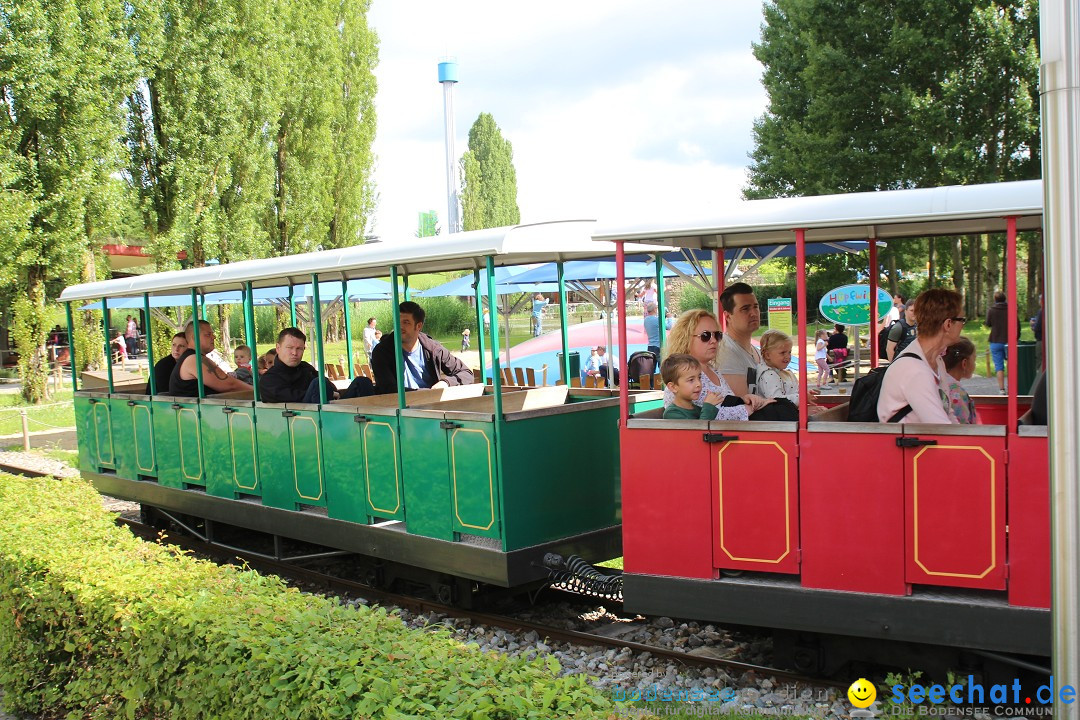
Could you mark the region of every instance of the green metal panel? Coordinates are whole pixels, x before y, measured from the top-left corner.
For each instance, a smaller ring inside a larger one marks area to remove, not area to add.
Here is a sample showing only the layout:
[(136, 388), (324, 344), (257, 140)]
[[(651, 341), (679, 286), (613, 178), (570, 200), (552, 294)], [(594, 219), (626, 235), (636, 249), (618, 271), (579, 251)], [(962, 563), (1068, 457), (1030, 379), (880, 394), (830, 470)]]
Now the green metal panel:
[(364, 458), (366, 500), (366, 508), (371, 516), (389, 519), (406, 520), (401, 472), (399, 464), (398, 431), (397, 418), (377, 418), (363, 425), (362, 431)]
[(115, 452), (115, 468), (119, 477), (131, 480), (137, 480), (137, 472), (135, 465), (134, 429), (132, 421), (131, 409), (128, 404), (130, 398), (124, 395), (112, 395), (108, 401), (110, 410), (112, 446)]
[(206, 458), (206, 490), (208, 494), (220, 497), (235, 498), (236, 494), (233, 485), (233, 465), (228, 434), (228, 415), (224, 412), (231, 409), (226, 406), (214, 404), (206, 404), (201, 407), (202, 448)]
[(253, 407), (210, 404), (205, 404), (200, 408), (203, 434), (203, 449), (206, 456), (207, 494), (234, 499), (239, 494), (258, 494), (253, 414)]
[(454, 531), (500, 539), (502, 526), (499, 509), (497, 466), (497, 457), (492, 423), (460, 422), (458, 427), (447, 429), (448, 440)]
[(322, 451), (319, 424), (319, 411), (296, 411), (296, 416), (289, 418), (293, 473), (296, 502), (309, 505), (326, 506), (326, 500), (322, 475)]
[(93, 459), (98, 467), (109, 468), (115, 468), (115, 456), (112, 435), (112, 423), (109, 403), (107, 399), (94, 399), (92, 406), (93, 431), (96, 439), (96, 455)]
[(335, 449), (324, 458), (324, 468), (329, 517), (363, 523), (373, 518), (405, 520), (405, 509), (397, 442), (398, 434), (398, 418), (394, 415), (327, 411), (322, 414), (322, 434), (328, 445)]
[(255, 410), (258, 451), (259, 477), (264, 505), (291, 510), (295, 510), (297, 504), (288, 421), (282, 414), (287, 412), (283, 404), (274, 404), (266, 405), (256, 404)]
[(155, 438), (152, 402), (145, 400), (135, 400), (133, 405), (129, 403), (129, 408), (133, 433), (132, 444), (134, 448), (134, 464), (137, 475), (141, 478), (150, 478), (157, 477), (157, 467), (155, 451)]
[(173, 400), (153, 400), (152, 405), (152, 416), (154, 427), (154, 445), (158, 468), (158, 483), (164, 486), (182, 489), (184, 485), (181, 477), (178, 425), (177, 417), (179, 405), (174, 405)]
[(364, 502), (362, 428), (355, 420), (358, 415), (354, 413), (328, 411), (323, 414), (322, 433), (328, 447), (334, 449), (326, 457), (324, 463), (328, 517), (359, 523), (369, 522)]
[(618, 406), (611, 406), (579, 411), (581, 404), (574, 404), (574, 412), (518, 420), (504, 423), (500, 450), (509, 461), (504, 463), (501, 487), (503, 511), (505, 521), (503, 550), (509, 551), (568, 536), (608, 527), (621, 522), (618, 445)]
[(177, 410), (176, 415), (181, 481), (187, 485), (194, 485), (205, 486), (206, 482), (203, 472), (203, 461), (201, 445), (201, 424), (199, 416), (199, 407), (197, 403), (177, 403), (182, 406)]
[(260, 493), (257, 462), (256, 436), (254, 409), (250, 407), (234, 408), (235, 412), (228, 415), (229, 436), (233, 471), (233, 483), (238, 493), (256, 495)]
[(74, 409), (78, 448), (79, 469), (88, 472), (97, 472), (93, 459), (97, 457), (97, 447), (96, 436), (93, 430), (93, 400), (83, 391), (77, 391), (74, 398)]
[(408, 531), (413, 534), (448, 540), (454, 540), (448, 458), (446, 443), (446, 431), (440, 427), (441, 417), (421, 417), (401, 416), (399, 420), (403, 482)]

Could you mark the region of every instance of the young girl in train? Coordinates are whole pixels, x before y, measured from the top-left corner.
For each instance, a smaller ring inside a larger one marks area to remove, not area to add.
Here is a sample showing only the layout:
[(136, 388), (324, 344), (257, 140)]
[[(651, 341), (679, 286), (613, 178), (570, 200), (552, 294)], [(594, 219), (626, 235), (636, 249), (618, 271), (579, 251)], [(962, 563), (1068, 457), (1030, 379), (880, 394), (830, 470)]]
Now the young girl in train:
[(824, 328), (816, 332), (815, 358), (818, 369), (818, 373), (817, 384), (818, 388), (824, 387), (828, 384), (830, 374), (827, 359), (827, 346), (828, 332)]
[[(757, 369), (757, 393), (766, 398), (785, 399), (798, 406), (799, 400), (799, 379), (797, 374), (789, 369), (794, 341), (792, 337), (779, 330), (768, 330), (759, 338), (762, 360)], [(823, 409), (814, 402), (815, 391), (810, 390), (809, 412), (813, 414)]]
[(976, 362), (976, 347), (970, 339), (960, 336), (957, 341), (947, 347), (943, 356), (946, 373), (940, 380), (948, 398), (950, 410), (961, 424), (977, 424), (978, 420), (974, 403), (959, 381), (972, 377)]

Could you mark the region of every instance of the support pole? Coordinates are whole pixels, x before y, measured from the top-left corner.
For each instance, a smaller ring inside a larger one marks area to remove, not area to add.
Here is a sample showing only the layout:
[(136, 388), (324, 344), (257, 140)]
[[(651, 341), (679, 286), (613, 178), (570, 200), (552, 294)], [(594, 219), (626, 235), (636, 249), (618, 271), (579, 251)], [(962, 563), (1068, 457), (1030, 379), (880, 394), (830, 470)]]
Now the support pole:
[(325, 367), (324, 348), (322, 332), (322, 321), (321, 304), (319, 288), (319, 279), (317, 274), (312, 274), (312, 291), (311, 296), (313, 327), (315, 338), (316, 351), (318, 355), (316, 368), (318, 373), (319, 402), (321, 406), (327, 403), (326, 387), (324, 379), (325, 375)]
[(806, 430), (808, 419), (808, 377), (809, 371), (807, 367), (807, 323), (808, 317), (806, 305), (806, 277), (805, 229), (795, 229), (796, 245), (797, 287), (796, 307), (798, 332), (797, 339), (800, 357), (799, 388), (799, 425), (800, 431)]
[(108, 298), (103, 297), (102, 301), (103, 311), (103, 322), (105, 329), (106, 355), (107, 378), (109, 393), (113, 393), (114, 385), (113, 372), (111, 355), (110, 320), (110, 313), (108, 307)]
[(1017, 385), (1018, 370), (1017, 366), (1019, 334), (1018, 329), (1018, 308), (1019, 298), (1017, 280), (1017, 218), (1012, 216), (1006, 218), (1007, 225), (1006, 238), (1006, 284), (1008, 295), (1013, 298), (1007, 307), (1007, 386), (1009, 390), (1007, 401), (1007, 414), (1008, 432), (1014, 432), (1018, 425), (1018, 408), (1017, 399), (1020, 389)]
[[(495, 443), (498, 448), (498, 438), (501, 433), (502, 409), (502, 399), (501, 395), (502, 383), (500, 362), (497, 350), (498, 346), (498, 322), (491, 322), (491, 337), (493, 350), (492, 365), (495, 412)], [(487, 256), (486, 263), (489, 304), (496, 298), (494, 263), (493, 257)], [(498, 453), (500, 459), (502, 454)]]
[(561, 329), (562, 356), (561, 375), (567, 387), (571, 386), (569, 348), (567, 295), (564, 263), (560, 259), (557, 263), (557, 275)]
[(879, 317), (878, 306), (878, 276), (879, 278), (876, 239), (872, 237), (869, 240), (869, 289), (870, 313), (868, 329), (870, 335), (869, 340), (871, 369), (878, 367), (879, 356), (877, 322)]
[(68, 330), (69, 363), (71, 368), (73, 392), (78, 390), (78, 385), (76, 367), (76, 359), (74, 349), (74, 325), (72, 309), (70, 302), (65, 302), (65, 311)]
[(350, 306), (347, 289), (347, 281), (344, 277), (341, 282), (342, 286), (342, 295), (344, 318), (344, 325), (346, 346), (347, 368), (347, 375), (350, 381), (354, 379), (355, 374), (352, 347), (352, 335)]
[[(1075, 401), (1080, 391), (1080, 337), (1075, 326), (1080, 309), (1080, 286), (1075, 277), (1080, 258), (1080, 165), (1077, 161), (1080, 132), (1080, 9), (1074, 0), (1043, 0), (1039, 7), (1041, 71), (1040, 75), (1046, 288), (1044, 310), (1044, 343), (1048, 369), (1047, 384), (1051, 497), (1053, 666), (1055, 687), (1080, 686), (1080, 634), (1076, 620), (1080, 615), (1080, 561), (1077, 554), (1080, 518), (1080, 405)], [(1055, 693), (1054, 718), (1074, 718), (1078, 714), (1075, 702), (1066, 703), (1062, 693)]]
[[(627, 304), (624, 297), (624, 302), (617, 308), (618, 316), (618, 329), (619, 351), (618, 356), (622, 370), (618, 388), (619, 394), (620, 424), (626, 423), (628, 416), (628, 392), (629, 374), (625, 355), (627, 347), (627, 320), (626, 316)], [(616, 241), (616, 280), (621, 294), (625, 286), (625, 250), (623, 241)], [(609, 366), (614, 366), (615, 355), (613, 348), (609, 348), (610, 356)], [(613, 367), (609, 367), (610, 372), (614, 372)]]
[(403, 371), (404, 367), (403, 363), (402, 352), (400, 317), (400, 301), (398, 285), (398, 269), (396, 265), (391, 267), (391, 277), (393, 304), (392, 311), (393, 315), (394, 349), (394, 370), (395, 374), (399, 409), (405, 409), (405, 393)]
[(196, 289), (192, 288), (190, 292), (190, 298), (192, 306), (192, 325), (195, 355), (196, 357), (196, 368), (198, 391), (199, 400), (205, 398), (205, 392), (203, 372), (203, 357), (200, 340), (201, 332), (201, 320), (199, 314), (199, 297)]
[(145, 317), (144, 326), (144, 331), (146, 339), (146, 347), (148, 367), (148, 374), (149, 386), (151, 395), (156, 395), (158, 391), (156, 387), (156, 379), (154, 369), (152, 338), (152, 326), (149, 293), (143, 293), (143, 300)]
[(253, 369), (252, 367), (253, 394), (256, 401), (260, 400), (259, 387), (258, 356), (256, 330), (253, 302), (253, 290), (251, 282), (244, 282), (244, 304), (243, 308), (244, 314), (245, 336), (247, 343), (251, 350)]
[(480, 377), (476, 380), (482, 385), (485, 381), (485, 368), (486, 364), (485, 349), (487, 344), (484, 331), (483, 316), (483, 306), (482, 293), (480, 281), (480, 271), (475, 268), (473, 273), (474, 279), (473, 286), (476, 305), (476, 319), (478, 330), (477, 334), (478, 342)]

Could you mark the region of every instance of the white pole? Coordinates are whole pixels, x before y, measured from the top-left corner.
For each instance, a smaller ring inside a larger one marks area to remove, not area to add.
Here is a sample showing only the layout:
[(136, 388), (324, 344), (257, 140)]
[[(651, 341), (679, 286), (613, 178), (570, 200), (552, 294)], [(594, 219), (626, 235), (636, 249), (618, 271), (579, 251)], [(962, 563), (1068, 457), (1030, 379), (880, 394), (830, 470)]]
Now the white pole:
[[(1080, 522), (1080, 440), (1076, 432), (1080, 424), (1080, 405), (1075, 401), (1080, 390), (1080, 368), (1075, 361), (1080, 355), (1080, 336), (1074, 326), (1080, 310), (1080, 287), (1074, 277), (1080, 262), (1080, 165), (1077, 160), (1080, 149), (1080, 10), (1074, 0), (1043, 0), (1040, 7), (1042, 154), (1044, 192), (1044, 234), (1046, 287), (1045, 302), (1050, 464), (1051, 497), (1053, 662), (1055, 688), (1080, 687), (1080, 643), (1077, 626), (1080, 615), (1080, 558), (1076, 552)], [(1054, 717), (1078, 717), (1076, 701), (1064, 705), (1060, 692), (1054, 692)]]

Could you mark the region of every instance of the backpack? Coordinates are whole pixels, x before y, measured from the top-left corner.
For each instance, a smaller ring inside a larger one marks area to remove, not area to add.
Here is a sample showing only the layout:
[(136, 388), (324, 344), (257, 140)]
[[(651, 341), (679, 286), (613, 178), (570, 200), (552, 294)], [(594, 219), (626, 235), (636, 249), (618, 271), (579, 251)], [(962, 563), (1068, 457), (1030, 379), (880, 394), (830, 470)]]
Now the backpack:
[[(853, 386), (849, 405), (848, 422), (879, 422), (877, 408), (882, 382), (890, 366), (883, 368), (879, 367), (872, 370), (866, 375), (856, 380)], [(913, 409), (910, 405), (906, 405), (895, 413), (887, 422), (897, 422), (910, 413)], [(919, 358), (915, 353), (904, 353), (896, 358), (893, 363), (904, 357), (910, 357)]]
[(895, 320), (879, 332), (878, 337), (878, 353), (879, 359), (888, 359), (887, 352), (887, 346), (889, 334), (893, 325), (901, 321), (899, 320)]

